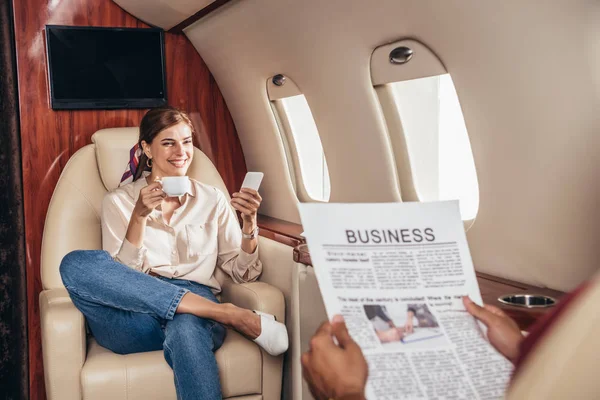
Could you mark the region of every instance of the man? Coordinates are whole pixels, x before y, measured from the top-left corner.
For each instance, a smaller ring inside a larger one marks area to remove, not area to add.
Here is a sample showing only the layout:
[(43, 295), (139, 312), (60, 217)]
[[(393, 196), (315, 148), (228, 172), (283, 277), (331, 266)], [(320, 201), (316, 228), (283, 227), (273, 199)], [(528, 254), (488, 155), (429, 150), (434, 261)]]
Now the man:
[[(331, 323), (326, 322), (321, 325), (311, 340), (309, 351), (302, 355), (303, 373), (312, 393), (316, 400), (365, 400), (365, 388), (368, 375), (368, 366), (360, 348), (350, 337), (342, 317), (338, 315), (333, 318)], [(488, 330), (487, 334), (490, 342), (498, 351), (515, 364), (519, 354), (519, 346), (523, 340), (523, 336), (516, 322), (509, 317), (499, 308), (489, 305), (481, 307), (472, 302), (468, 297), (464, 297), (463, 302), (468, 312), (487, 326)], [(334, 337), (338, 341), (338, 346), (334, 341)]]

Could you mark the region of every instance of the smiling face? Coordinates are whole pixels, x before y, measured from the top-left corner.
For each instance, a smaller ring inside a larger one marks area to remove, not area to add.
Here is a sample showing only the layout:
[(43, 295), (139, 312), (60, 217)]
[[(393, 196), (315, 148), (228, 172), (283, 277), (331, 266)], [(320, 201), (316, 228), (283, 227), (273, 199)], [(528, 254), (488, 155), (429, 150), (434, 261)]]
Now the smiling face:
[(150, 144), (145, 141), (141, 142), (144, 152), (152, 161), (152, 173), (149, 180), (152, 181), (157, 177), (174, 176), (185, 176), (193, 158), (193, 154), (192, 131), (189, 125), (183, 122), (177, 124), (165, 129), (156, 135)]

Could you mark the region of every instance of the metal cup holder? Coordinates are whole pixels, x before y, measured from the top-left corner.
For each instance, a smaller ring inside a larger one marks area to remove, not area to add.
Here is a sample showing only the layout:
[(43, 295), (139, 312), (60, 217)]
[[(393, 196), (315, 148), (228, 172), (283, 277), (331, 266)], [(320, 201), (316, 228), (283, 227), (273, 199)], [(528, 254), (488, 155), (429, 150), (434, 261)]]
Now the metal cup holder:
[(514, 306), (529, 308), (541, 308), (550, 307), (554, 306), (557, 302), (557, 300), (549, 296), (533, 294), (511, 294), (509, 295), (505, 295), (498, 298), (501, 303)]

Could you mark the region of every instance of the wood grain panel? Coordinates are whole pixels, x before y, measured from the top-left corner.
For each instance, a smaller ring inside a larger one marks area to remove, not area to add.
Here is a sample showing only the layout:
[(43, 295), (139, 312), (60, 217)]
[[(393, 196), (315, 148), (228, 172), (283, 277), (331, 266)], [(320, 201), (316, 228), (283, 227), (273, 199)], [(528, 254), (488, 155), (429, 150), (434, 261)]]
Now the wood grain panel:
[(294, 223), (259, 214), (258, 219), (259, 235), (295, 248), (305, 242), (305, 238), (300, 235), (303, 231), (302, 226)]
[[(146, 110), (116, 110), (54, 111), (50, 109), (44, 37), (44, 25), (49, 24), (126, 27), (147, 27), (128, 14), (110, 0), (13, 0), (18, 68), (18, 78), (26, 234), (27, 276), (29, 338), (30, 399), (45, 399), (39, 320), (38, 295), (42, 288), (39, 271), (42, 233), (47, 207), (59, 176), (70, 156), (81, 147), (91, 142), (91, 135), (98, 129), (122, 126), (137, 126)], [(221, 174), (230, 193), (238, 189), (246, 172), (245, 161), (233, 122), (218, 87), (204, 62), (184, 35), (167, 33), (165, 37), (166, 65), (169, 103), (185, 110), (191, 114), (197, 131), (196, 144), (207, 153)]]
[(478, 282), (484, 303), (495, 305), (500, 308), (507, 314), (516, 320), (522, 330), (528, 330), (535, 321), (545, 314), (552, 311), (554, 307), (540, 308), (526, 308), (507, 305), (498, 301), (498, 297), (510, 294), (520, 294), (522, 293), (546, 295), (558, 300), (566, 293), (550, 289), (542, 288), (513, 281), (481, 273), (477, 273)]
[[(478, 282), (484, 303), (494, 305), (501, 308), (510, 316), (516, 320), (522, 330), (527, 330), (538, 319), (545, 314), (553, 309), (553, 307), (543, 308), (534, 308), (530, 309), (526, 308), (507, 305), (499, 302), (498, 297), (509, 294), (518, 294), (522, 293), (546, 295), (558, 300), (565, 294), (559, 291), (537, 287), (512, 281), (486, 274), (476, 272)], [(312, 262), (307, 244), (303, 244), (296, 247), (293, 252), (294, 261), (312, 266)]]
[(312, 266), (312, 262), (309, 251), (308, 250), (308, 246), (307, 244), (303, 244), (301, 245), (296, 247), (293, 251), (293, 258), (295, 262), (300, 263), (307, 265)]
[(294, 248), (299, 245), (302, 243), (296, 239), (290, 237), (271, 230), (267, 228), (261, 228), (259, 223), (260, 230), (259, 235), (275, 241)]
[(193, 15), (189, 17), (175, 26), (169, 30), (169, 32), (176, 33), (180, 33), (184, 29), (197, 21), (208, 14), (214, 11), (218, 8), (232, 0), (216, 0)]

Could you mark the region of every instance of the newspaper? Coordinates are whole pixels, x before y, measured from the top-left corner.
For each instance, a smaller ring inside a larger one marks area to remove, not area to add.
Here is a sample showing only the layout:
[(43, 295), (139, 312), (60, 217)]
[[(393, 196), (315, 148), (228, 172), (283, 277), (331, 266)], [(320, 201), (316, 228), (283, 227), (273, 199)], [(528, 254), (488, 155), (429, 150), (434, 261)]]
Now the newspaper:
[(467, 243), (457, 201), (427, 203), (333, 204), (302, 203), (299, 208), (315, 272), (329, 318), (337, 314), (343, 315), (351, 336), (361, 347), (369, 365), (369, 377), (366, 394), (369, 400), (424, 399), (496, 399), (503, 397), (513, 366), (489, 344), (484, 333), (484, 327), (465, 311), (461, 298), (466, 295), (481, 306), (482, 301)]

